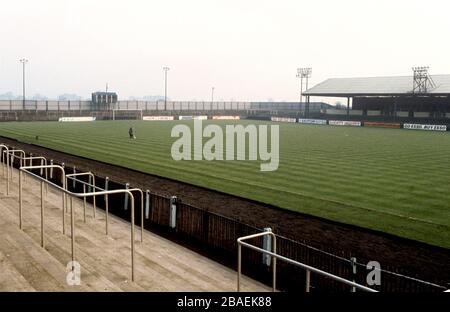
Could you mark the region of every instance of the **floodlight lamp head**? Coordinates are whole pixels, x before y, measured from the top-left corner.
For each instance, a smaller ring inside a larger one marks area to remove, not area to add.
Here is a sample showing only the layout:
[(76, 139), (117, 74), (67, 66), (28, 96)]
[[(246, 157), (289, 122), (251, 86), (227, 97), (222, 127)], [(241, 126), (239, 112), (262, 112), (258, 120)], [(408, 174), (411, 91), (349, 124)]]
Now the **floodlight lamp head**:
[(427, 66), (422, 66), (418, 67), (412, 67), (413, 71), (420, 71), (420, 72), (424, 71), (428, 71), (429, 69), (429, 67)]
[(307, 78), (311, 77), (312, 69), (313, 68), (298, 68), (297, 71), (297, 77), (303, 78)]

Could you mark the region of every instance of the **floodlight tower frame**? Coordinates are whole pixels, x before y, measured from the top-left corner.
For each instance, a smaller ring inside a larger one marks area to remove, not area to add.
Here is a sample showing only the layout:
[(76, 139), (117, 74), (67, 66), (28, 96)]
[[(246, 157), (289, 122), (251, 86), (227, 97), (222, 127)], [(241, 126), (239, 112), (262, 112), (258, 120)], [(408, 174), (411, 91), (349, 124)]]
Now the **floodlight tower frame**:
[(421, 66), (419, 67), (412, 67), (413, 73), (413, 93), (416, 94), (424, 94), (428, 92), (429, 88), (434, 88), (435, 86), (434, 82), (430, 76), (428, 72), (429, 68), (428, 66)]
[(308, 68), (304, 67), (306, 68), (298, 68), (296, 77), (299, 78), (300, 78), (301, 83), (300, 94), (300, 103), (302, 102), (303, 96), (303, 80), (305, 77), (306, 83), (306, 91), (308, 88), (308, 82), (312, 75), (312, 68)]

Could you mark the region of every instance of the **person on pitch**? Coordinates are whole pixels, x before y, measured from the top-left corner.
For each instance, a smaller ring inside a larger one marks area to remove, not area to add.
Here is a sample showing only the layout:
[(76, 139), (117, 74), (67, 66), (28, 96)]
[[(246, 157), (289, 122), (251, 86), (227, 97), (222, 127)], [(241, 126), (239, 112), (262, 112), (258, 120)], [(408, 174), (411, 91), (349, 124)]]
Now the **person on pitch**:
[(129, 129), (129, 135), (130, 139), (136, 139), (135, 135), (134, 134), (133, 128), (131, 126)]

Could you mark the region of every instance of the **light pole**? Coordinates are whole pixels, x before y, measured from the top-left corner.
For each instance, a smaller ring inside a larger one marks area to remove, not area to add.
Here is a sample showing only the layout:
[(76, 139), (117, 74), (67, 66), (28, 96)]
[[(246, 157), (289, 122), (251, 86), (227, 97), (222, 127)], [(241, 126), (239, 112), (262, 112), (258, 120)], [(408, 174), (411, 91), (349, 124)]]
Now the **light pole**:
[(303, 84), (303, 78), (306, 78), (306, 89), (308, 89), (308, 81), (311, 76), (312, 72), (312, 68), (298, 68), (296, 77), (301, 79), (300, 99), (300, 103), (302, 102)]
[(20, 61), (22, 63), (23, 79), (23, 110), (25, 110), (25, 96), (26, 98), (25, 91), (25, 66), (28, 61), (27, 59), (24, 58), (20, 59)]
[[(298, 68), (297, 71), (297, 77), (301, 79), (300, 99), (300, 101), (299, 105), (301, 106), (302, 100), (303, 94), (302, 96), (303, 90), (303, 78), (307, 79), (306, 80), (306, 89), (308, 89), (308, 81), (311, 76), (312, 72), (312, 68)], [(305, 104), (304, 114), (305, 118), (308, 113), (309, 116), (309, 99), (308, 101), (308, 105)], [(301, 107), (298, 108), (301, 109)]]
[(165, 89), (164, 104), (164, 108), (166, 112), (167, 109), (167, 73), (169, 69), (169, 67), (163, 67), (163, 69), (165, 73)]
[(214, 97), (214, 91), (215, 87), (212, 87), (211, 94), (211, 109), (213, 107)]

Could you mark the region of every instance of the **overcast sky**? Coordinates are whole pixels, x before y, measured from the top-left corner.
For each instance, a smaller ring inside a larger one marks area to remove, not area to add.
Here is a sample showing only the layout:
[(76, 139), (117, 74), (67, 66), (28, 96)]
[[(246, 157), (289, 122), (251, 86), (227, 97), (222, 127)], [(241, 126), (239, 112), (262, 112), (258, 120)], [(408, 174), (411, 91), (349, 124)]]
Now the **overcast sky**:
[(272, 100), (297, 101), (299, 92), (299, 80), (296, 76), (296, 67), (313, 67), (313, 75), (310, 85), (331, 77), (411, 75), (411, 66), (429, 65), (433, 74), (450, 73), (450, 22), (448, 1), (382, 0), (373, 1), (357, 0), (321, 0), (317, 1), (287, 0), (266, 1), (262, 0), (122, 0), (118, 1), (44, 0), (34, 1), (12, 0), (0, 0), (0, 94), (9, 91), (21, 95), (21, 65), (18, 60), (23, 57), (30, 59), (27, 68), (27, 94), (40, 93), (52, 98), (63, 93), (76, 93), (87, 98), (91, 92), (104, 89), (106, 83), (122, 97), (164, 94), (164, 66), (170, 67), (168, 79), (168, 96), (175, 100), (210, 100), (211, 86), (215, 86), (215, 100)]

